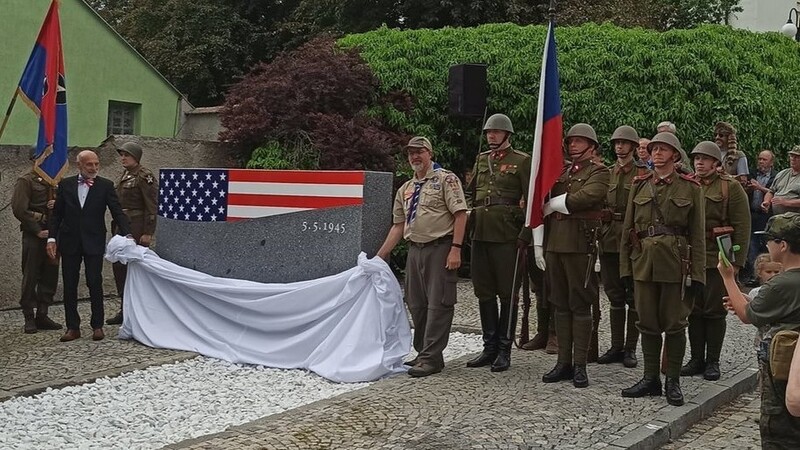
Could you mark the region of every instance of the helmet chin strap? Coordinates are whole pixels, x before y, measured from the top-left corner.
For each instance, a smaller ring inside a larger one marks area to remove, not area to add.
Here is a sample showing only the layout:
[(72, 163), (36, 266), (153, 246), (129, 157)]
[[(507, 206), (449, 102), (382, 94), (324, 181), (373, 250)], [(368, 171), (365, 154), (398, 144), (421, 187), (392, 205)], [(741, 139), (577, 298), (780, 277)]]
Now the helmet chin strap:
[[(578, 156), (573, 159), (573, 162), (577, 162), (577, 160), (582, 160), (586, 153), (590, 151), (592, 148), (592, 146), (588, 146), (586, 149), (581, 152)], [(572, 157), (571, 153), (570, 156)]]
[(488, 145), (490, 149), (490, 150), (495, 151), (502, 150), (511, 146), (510, 145), (509, 139), (510, 133), (505, 131), (505, 135), (503, 139), (500, 143), (496, 144), (490, 143)]

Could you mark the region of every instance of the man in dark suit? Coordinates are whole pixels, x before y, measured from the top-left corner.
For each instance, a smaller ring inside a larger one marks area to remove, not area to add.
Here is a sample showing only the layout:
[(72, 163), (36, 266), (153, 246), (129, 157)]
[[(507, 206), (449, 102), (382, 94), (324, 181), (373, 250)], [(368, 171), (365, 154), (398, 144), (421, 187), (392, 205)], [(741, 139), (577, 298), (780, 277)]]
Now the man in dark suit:
[(105, 337), (102, 328), (104, 319), (102, 270), (107, 231), (105, 217), (106, 209), (109, 209), (121, 235), (130, 235), (130, 224), (121, 207), (112, 181), (98, 176), (99, 158), (94, 152), (86, 150), (79, 153), (77, 160), (80, 175), (65, 178), (59, 183), (57, 196), (50, 221), (50, 237), (47, 244), (48, 255), (55, 258), (57, 252), (61, 252), (64, 303), (67, 331), (60, 340), (64, 342), (75, 340), (80, 337), (80, 319), (77, 307), (77, 293), (81, 264), (83, 260), (87, 286), (90, 291), (92, 340), (101, 340)]

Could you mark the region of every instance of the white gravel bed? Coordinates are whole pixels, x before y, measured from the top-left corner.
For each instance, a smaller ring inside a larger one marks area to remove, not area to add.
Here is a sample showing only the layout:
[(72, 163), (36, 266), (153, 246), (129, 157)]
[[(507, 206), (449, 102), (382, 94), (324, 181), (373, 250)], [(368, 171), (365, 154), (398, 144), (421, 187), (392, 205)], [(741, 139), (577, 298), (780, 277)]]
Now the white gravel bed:
[[(372, 383), (339, 384), (330, 382), (310, 372), (234, 364), (211, 358), (199, 357), (190, 360), (126, 373), (114, 378), (103, 378), (84, 385), (49, 390), (36, 396), (14, 398), (0, 404), (2, 427), (0, 434), (0, 449), (153, 449), (192, 438), (223, 431), (230, 427), (368, 386)], [(472, 334), (452, 333), (444, 358), (451, 360), (482, 349), (480, 337)]]

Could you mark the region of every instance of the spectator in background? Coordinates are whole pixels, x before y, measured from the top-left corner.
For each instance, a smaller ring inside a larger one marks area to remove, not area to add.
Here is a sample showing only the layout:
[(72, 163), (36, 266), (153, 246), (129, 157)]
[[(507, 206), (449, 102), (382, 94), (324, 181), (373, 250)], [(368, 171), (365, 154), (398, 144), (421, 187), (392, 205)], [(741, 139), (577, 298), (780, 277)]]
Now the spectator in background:
[(649, 169), (652, 169), (652, 162), (650, 154), (647, 148), (650, 143), (650, 139), (645, 138), (641, 138), (638, 145), (637, 152), (638, 160)]
[(759, 254), (766, 252), (766, 247), (762, 236), (754, 233), (763, 230), (770, 216), (769, 211), (764, 211), (761, 206), (768, 191), (775, 179), (777, 173), (773, 170), (774, 154), (769, 150), (764, 149), (758, 155), (757, 168), (748, 181), (747, 190), (750, 197), (750, 205), (752, 224), (751, 244), (744, 269), (740, 275), (740, 279), (748, 286), (753, 286), (757, 285), (755, 261)]
[(779, 214), (787, 212), (800, 212), (800, 145), (795, 145), (788, 155), (789, 157), (790, 167), (779, 172), (775, 177), (774, 181), (765, 195), (761, 206), (763, 211), (767, 212), (772, 208), (772, 214)]
[(735, 177), (745, 188), (747, 185), (747, 177), (749, 173), (749, 169), (747, 159), (744, 153), (738, 149), (738, 143), (736, 131), (732, 124), (725, 122), (718, 122), (714, 128), (714, 142), (719, 146), (722, 153), (722, 170), (726, 173)]

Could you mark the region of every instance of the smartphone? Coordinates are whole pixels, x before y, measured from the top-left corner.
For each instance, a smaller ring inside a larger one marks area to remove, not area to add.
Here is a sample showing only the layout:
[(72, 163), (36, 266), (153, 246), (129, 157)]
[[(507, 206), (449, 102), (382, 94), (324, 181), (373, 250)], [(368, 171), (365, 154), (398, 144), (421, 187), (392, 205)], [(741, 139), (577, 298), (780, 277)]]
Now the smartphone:
[(735, 249), (733, 244), (732, 239), (730, 234), (726, 234), (717, 237), (717, 243), (723, 260), (728, 267), (732, 266), (735, 261)]

